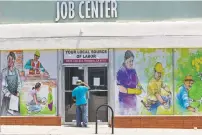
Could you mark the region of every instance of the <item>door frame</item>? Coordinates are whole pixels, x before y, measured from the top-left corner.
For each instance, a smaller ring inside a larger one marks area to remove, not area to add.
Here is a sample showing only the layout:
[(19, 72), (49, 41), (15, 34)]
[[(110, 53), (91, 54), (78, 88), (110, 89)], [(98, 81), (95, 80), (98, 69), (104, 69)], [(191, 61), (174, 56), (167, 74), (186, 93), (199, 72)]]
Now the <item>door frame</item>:
[[(65, 73), (65, 67), (83, 67), (84, 69), (84, 80), (87, 84), (88, 82), (88, 67), (107, 67), (107, 73), (108, 71), (107, 78), (109, 81), (109, 63), (87, 63), (89, 64), (79, 63), (81, 64), (77, 63), (79, 64), (62, 64), (62, 69), (61, 80), (63, 81), (65, 80), (65, 76), (64, 71)], [(62, 120), (65, 125), (71, 125), (75, 122), (65, 122), (65, 92), (70, 92), (69, 90), (65, 90), (65, 83), (62, 82), (61, 84), (62, 86), (61, 85), (62, 91), (62, 106), (61, 104), (62, 108)], [(109, 94), (110, 92), (108, 91), (109, 90), (110, 86), (110, 83), (108, 83), (108, 90), (107, 89), (108, 95), (107, 99), (109, 104), (110, 99), (108, 98), (110, 97)], [(108, 122), (102, 122), (102, 124), (107, 124)], [(88, 113), (88, 105), (87, 107), (87, 115)], [(89, 124), (93, 123), (95, 122), (89, 122)], [(88, 96), (86, 97), (89, 97), (89, 93), (88, 91)], [(109, 117), (108, 116), (108, 120), (109, 122)]]
[[(62, 119), (64, 120), (62, 120), (65, 125), (71, 125), (74, 123), (72, 122), (66, 122), (65, 119), (65, 93), (68, 92), (72, 92), (69, 90), (65, 90), (65, 83), (64, 82), (65, 78), (65, 74), (64, 71), (65, 73), (65, 68), (68, 67), (81, 67), (82, 66), (84, 69), (84, 78), (85, 76), (85, 67), (83, 65), (78, 65), (74, 64), (70, 65), (63, 64), (62, 67), (62, 77), (61, 75), (62, 84), (61, 82), (62, 87), (61, 85), (62, 89)], [(84, 79), (85, 81), (85, 78)]]
[[(87, 80), (86, 80), (88, 84), (88, 69), (90, 67), (107, 67), (107, 80), (109, 80), (109, 68), (108, 64), (99, 64), (101, 65), (92, 66), (94, 65), (87, 66), (87, 73), (86, 78)], [(107, 87), (108, 89), (104, 90), (102, 90), (102, 92), (105, 91), (107, 91), (107, 102), (109, 103), (110, 100), (109, 99), (110, 96), (109, 95), (108, 96), (109, 92), (108, 90), (109, 90), (109, 86), (110, 86), (108, 82)], [(107, 124), (109, 120), (109, 116), (107, 119), (107, 122), (100, 122), (103, 124)], [(91, 95), (90, 94), (90, 90), (88, 93), (88, 97)], [(90, 99), (88, 98), (88, 104), (89, 106), (89, 101)], [(95, 91), (101, 91), (99, 90), (92, 90)], [(91, 123), (96, 123), (94, 122), (88, 122)], [(89, 111), (89, 108), (86, 109)]]

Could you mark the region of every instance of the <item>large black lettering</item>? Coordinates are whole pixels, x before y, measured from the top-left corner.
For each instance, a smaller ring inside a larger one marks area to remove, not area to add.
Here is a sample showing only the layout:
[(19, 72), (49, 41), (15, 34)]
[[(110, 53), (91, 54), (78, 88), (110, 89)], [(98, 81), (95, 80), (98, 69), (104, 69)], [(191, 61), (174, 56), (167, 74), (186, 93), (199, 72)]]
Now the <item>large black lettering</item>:
[(82, 55), (78, 55), (75, 57), (80, 58), (82, 57)]
[(96, 58), (96, 55), (94, 54), (92, 55), (83, 55), (83, 58)]
[(107, 53), (107, 50), (91, 50), (91, 53)]
[(77, 52), (74, 50), (66, 50), (66, 52), (65, 50), (66, 54), (75, 54)]

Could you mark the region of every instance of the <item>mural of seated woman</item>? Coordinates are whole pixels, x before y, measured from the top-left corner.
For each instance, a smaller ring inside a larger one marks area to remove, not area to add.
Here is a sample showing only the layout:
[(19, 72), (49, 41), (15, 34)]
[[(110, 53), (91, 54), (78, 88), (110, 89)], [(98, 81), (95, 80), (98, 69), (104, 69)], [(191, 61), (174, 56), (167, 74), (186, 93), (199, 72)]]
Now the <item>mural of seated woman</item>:
[(47, 101), (46, 100), (45, 98), (41, 98), (37, 96), (37, 94), (40, 90), (41, 86), (41, 82), (40, 84), (39, 82), (35, 84), (35, 88), (34, 86), (31, 91), (28, 93), (30, 94), (32, 98), (31, 101), (28, 102), (27, 107), (28, 113), (37, 113), (41, 111), (42, 110), (42, 106), (40, 105), (45, 105)]

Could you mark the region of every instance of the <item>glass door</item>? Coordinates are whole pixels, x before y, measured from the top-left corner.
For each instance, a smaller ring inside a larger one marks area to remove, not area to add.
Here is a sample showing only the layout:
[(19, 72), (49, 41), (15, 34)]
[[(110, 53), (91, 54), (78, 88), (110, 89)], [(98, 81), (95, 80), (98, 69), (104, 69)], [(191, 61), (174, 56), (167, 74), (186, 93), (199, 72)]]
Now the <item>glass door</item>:
[(75, 104), (72, 99), (72, 91), (76, 86), (76, 81), (78, 80), (82, 80), (83, 82), (84, 78), (84, 67), (63, 67), (65, 68), (64, 71), (65, 71), (64, 74), (64, 80), (65, 96), (64, 94), (65, 98), (65, 120), (66, 124), (68, 122), (74, 122), (76, 119), (76, 108)]
[[(97, 107), (103, 104), (107, 104), (108, 102), (108, 88), (107, 67), (88, 67), (88, 83), (90, 87), (89, 94), (88, 106), (88, 110), (89, 122), (95, 122), (96, 120), (96, 111)], [(104, 107), (102, 109), (101, 107), (98, 113), (98, 120), (102, 122), (108, 122), (108, 109)]]

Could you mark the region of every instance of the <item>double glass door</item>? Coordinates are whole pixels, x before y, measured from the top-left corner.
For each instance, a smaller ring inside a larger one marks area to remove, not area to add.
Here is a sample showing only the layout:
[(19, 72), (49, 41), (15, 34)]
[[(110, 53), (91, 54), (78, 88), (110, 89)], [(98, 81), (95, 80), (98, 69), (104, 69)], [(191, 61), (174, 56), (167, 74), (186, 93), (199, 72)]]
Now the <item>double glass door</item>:
[[(107, 104), (108, 102), (108, 88), (107, 71), (107, 67), (92, 67), (76, 66), (74, 67), (64, 67), (64, 71), (65, 71), (64, 75), (64, 79), (65, 107), (64, 109), (65, 113), (65, 123), (77, 121), (76, 120), (76, 107), (75, 103), (72, 102), (72, 91), (76, 86), (76, 82), (77, 80), (81, 80), (89, 84), (90, 89), (87, 94), (88, 104), (88, 121), (91, 122), (95, 122), (96, 112), (97, 107), (103, 104)], [(100, 109), (98, 113), (98, 120), (103, 122), (107, 122), (108, 120), (108, 109), (104, 107)]]

